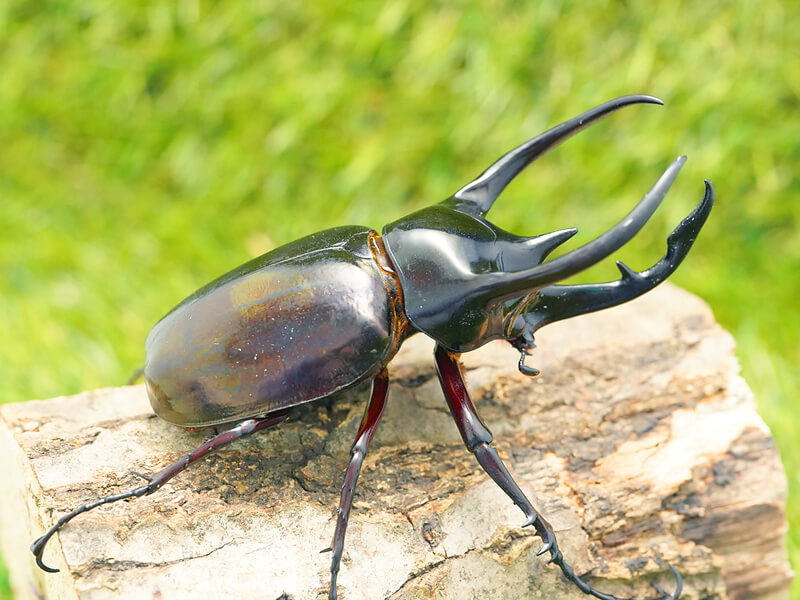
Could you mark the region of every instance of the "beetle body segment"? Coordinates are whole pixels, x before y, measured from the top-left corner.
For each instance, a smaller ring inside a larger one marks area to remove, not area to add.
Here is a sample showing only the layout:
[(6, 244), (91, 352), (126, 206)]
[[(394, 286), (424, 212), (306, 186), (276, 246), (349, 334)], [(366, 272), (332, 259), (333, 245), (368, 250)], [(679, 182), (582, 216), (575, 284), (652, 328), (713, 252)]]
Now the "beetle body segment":
[(147, 389), (153, 409), (161, 417), (180, 426), (208, 426), (261, 415), (326, 396), (374, 377), (392, 357), (403, 339), (402, 320), (395, 315), (399, 298), (394, 278), (375, 259), (381, 251), (380, 237), (366, 227), (339, 227), (308, 236), (256, 258), (198, 290), (159, 321), (147, 337), (145, 371)]

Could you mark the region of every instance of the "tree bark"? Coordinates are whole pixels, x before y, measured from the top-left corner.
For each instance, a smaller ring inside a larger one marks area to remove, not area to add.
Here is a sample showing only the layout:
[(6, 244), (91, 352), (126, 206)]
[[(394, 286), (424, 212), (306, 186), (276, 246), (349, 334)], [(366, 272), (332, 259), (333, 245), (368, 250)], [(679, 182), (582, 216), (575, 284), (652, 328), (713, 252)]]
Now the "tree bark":
[[(675, 565), (685, 577), (685, 598), (787, 599), (791, 573), (784, 549), (786, 480), (769, 431), (756, 413), (751, 393), (740, 377), (731, 336), (716, 325), (709, 309), (697, 298), (665, 284), (634, 303), (546, 327), (537, 338), (538, 348), (527, 362), (543, 372), (533, 380), (517, 372), (518, 352), (497, 342), (462, 357), (474, 404), (495, 436), (494, 443), (522, 488), (554, 527), (566, 560), (597, 589), (623, 597), (654, 598), (653, 581), (670, 591), (674, 583), (662, 561)], [(62, 570), (52, 576), (37, 570), (27, 546), (60, 516), (86, 502), (142, 485), (134, 471), (151, 474), (209, 437), (209, 431), (188, 432), (166, 424), (151, 413), (143, 385), (0, 407), (0, 473), (7, 489), (0, 500), (0, 541), (18, 599), (225, 598), (314, 600), (327, 597), (330, 553), (319, 554), (331, 542), (341, 481), (369, 388), (301, 407), (286, 423), (229, 446), (187, 470), (152, 496), (103, 507), (75, 519), (50, 541), (44, 561)], [(430, 341), (420, 335), (409, 340), (390, 366), (389, 406), (362, 469), (346, 540), (339, 589), (342, 600), (585, 598), (536, 552), (541, 544), (529, 528), (521, 529), (522, 513), (493, 485), (464, 447), (438, 387)]]

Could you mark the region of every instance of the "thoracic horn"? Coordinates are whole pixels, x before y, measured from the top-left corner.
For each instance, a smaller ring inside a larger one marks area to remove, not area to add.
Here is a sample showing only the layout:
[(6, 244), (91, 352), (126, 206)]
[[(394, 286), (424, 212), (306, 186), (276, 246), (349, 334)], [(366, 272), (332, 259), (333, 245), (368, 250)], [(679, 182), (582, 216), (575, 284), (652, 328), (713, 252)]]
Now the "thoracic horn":
[(647, 95), (628, 95), (611, 100), (557, 126), (515, 148), (496, 161), (476, 179), (459, 190), (449, 201), (453, 207), (473, 215), (482, 216), (487, 213), (498, 196), (516, 175), (537, 158), (594, 122), (611, 113), (628, 105), (644, 103), (664, 105), (660, 99)]

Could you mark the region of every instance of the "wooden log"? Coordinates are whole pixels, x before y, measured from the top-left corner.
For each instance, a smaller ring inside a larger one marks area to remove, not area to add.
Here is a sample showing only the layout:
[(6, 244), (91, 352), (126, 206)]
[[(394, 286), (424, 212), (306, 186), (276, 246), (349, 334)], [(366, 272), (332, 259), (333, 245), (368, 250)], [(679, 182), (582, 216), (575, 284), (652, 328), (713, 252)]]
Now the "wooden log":
[[(505, 344), (493, 344), (462, 357), (474, 401), (494, 435), (497, 448), (524, 490), (555, 527), (565, 557), (598, 589), (621, 596), (654, 597), (653, 580), (671, 591), (673, 582), (660, 560), (672, 562), (686, 577), (685, 598), (786, 599), (791, 575), (784, 549), (786, 482), (776, 450), (734, 359), (732, 338), (715, 324), (708, 307), (687, 292), (665, 285), (633, 303), (544, 328), (529, 363), (543, 370), (537, 379), (526, 378), (516, 371), (517, 353)], [(76, 519), (51, 541), (44, 560), (62, 571), (52, 576), (37, 570), (27, 546), (60, 516), (84, 502), (141, 485), (133, 471), (154, 472), (206, 438), (209, 432), (185, 432), (152, 416), (143, 386), (130, 386), (0, 408), (0, 475), (6, 483), (0, 510), (0, 543), (18, 600), (32, 598), (97, 600), (109, 598), (253, 598), (304, 600), (326, 598), (330, 555), (318, 553), (331, 542), (340, 483), (368, 389), (301, 408), (287, 423), (226, 448), (185, 472), (153, 496), (103, 507)], [(521, 530), (522, 515), (482, 472), (462, 444), (439, 390), (429, 341), (419, 336), (410, 340), (392, 364), (389, 407), (363, 468), (348, 532), (339, 590), (343, 600), (585, 598), (536, 552), (541, 544), (529, 529)]]

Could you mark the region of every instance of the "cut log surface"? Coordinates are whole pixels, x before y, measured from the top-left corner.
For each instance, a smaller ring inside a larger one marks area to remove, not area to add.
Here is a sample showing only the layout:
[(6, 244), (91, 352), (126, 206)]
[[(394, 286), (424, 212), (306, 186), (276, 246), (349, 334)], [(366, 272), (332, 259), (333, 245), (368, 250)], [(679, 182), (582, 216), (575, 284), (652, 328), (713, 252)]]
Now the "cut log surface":
[[(623, 597), (654, 598), (653, 581), (672, 591), (674, 583), (663, 560), (677, 567), (685, 578), (684, 598), (787, 599), (791, 573), (784, 548), (786, 481), (773, 441), (738, 370), (732, 337), (715, 324), (708, 306), (684, 291), (665, 285), (627, 305), (543, 328), (528, 364), (543, 371), (533, 379), (517, 372), (518, 353), (505, 343), (494, 343), (461, 357), (473, 400), (494, 435), (496, 447), (525, 492), (554, 527), (566, 559), (597, 589)], [(0, 515), (0, 540), (17, 598), (100, 600), (110, 598), (319, 600), (327, 597), (330, 553), (319, 553), (331, 543), (340, 487), (351, 444), (369, 393), (368, 387), (302, 407), (279, 427), (236, 442), (188, 469), (152, 496), (102, 507), (75, 519), (50, 541), (43, 560), (62, 571), (53, 575), (38, 571), (27, 546), (58, 518), (85, 502), (142, 485), (135, 473), (153, 473), (209, 437), (209, 431), (186, 432), (153, 416), (143, 386), (130, 386), (0, 408), (0, 474), (5, 482)], [(438, 386), (430, 341), (421, 334), (409, 340), (391, 365), (389, 404), (362, 471), (347, 534), (339, 588), (342, 600), (585, 598), (543, 557), (534, 556), (542, 542), (521, 525), (524, 516), (482, 471), (462, 443)]]

